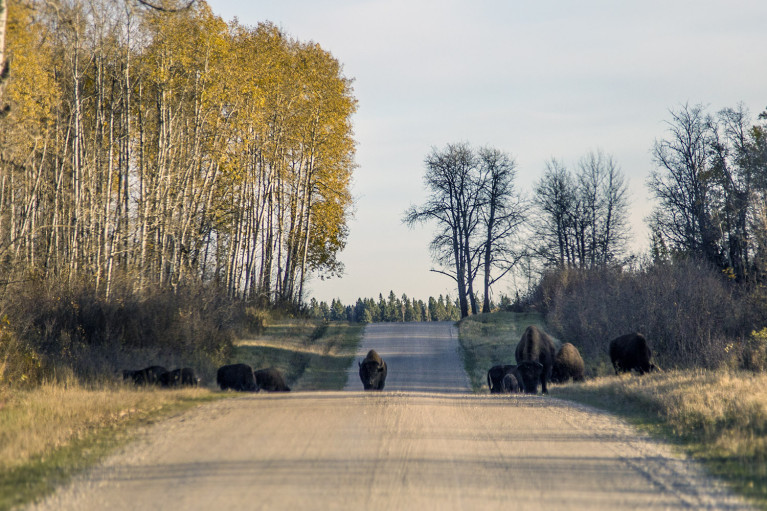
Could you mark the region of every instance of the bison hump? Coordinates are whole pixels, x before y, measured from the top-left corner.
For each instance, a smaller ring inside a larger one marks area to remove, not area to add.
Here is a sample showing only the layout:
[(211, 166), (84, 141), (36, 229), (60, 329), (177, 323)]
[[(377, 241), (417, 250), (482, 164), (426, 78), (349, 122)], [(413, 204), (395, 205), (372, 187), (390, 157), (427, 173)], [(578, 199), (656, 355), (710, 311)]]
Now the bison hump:
[(383, 364), (382, 363), (382, 360), (379, 354), (373, 349), (371, 349), (367, 354), (364, 360), (363, 359), (363, 364), (369, 363), (373, 362), (379, 365)]

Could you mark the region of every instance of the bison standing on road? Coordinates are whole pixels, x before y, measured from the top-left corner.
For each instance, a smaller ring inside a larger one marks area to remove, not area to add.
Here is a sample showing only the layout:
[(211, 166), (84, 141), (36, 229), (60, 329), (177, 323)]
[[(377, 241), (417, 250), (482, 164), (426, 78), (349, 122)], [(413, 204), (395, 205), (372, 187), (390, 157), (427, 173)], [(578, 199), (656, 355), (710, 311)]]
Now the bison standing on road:
[(124, 381), (132, 380), (135, 385), (154, 385), (161, 383), (160, 379), (163, 374), (168, 371), (165, 367), (155, 365), (139, 370), (123, 370), (123, 377)]
[(514, 365), (495, 365), (488, 370), (487, 379), (488, 386), (491, 394), (500, 393), (502, 390), (501, 385), (503, 378), (507, 372), (510, 372), (517, 367)]
[(650, 361), (651, 355), (651, 351), (645, 338), (641, 333), (631, 333), (613, 339), (609, 344), (609, 350), (610, 358), (617, 376), (621, 372), (629, 372), (636, 369), (640, 375), (657, 369), (655, 365)]
[(359, 375), (365, 390), (383, 390), (387, 373), (387, 367), (386, 363), (379, 355), (376, 351), (371, 349), (367, 354), (364, 360), (358, 364), (359, 368)]
[(501, 382), (501, 391), (505, 394), (522, 392), (524, 390), (520, 385), (520, 380), (515, 376), (519, 374), (514, 371), (505, 374)]
[(577, 348), (572, 343), (563, 343), (555, 357), (551, 377), (552, 382), (561, 383), (567, 382), (571, 378), (575, 381), (583, 381), (585, 378), (585, 366), (582, 358)]
[(237, 391), (258, 391), (253, 370), (250, 365), (239, 363), (220, 367), (217, 372), (217, 383), (222, 390), (231, 389)]
[(519, 373), (516, 365), (497, 365), (488, 370), (487, 377), (488, 386), (491, 394), (517, 392), (524, 390), (522, 379)]
[(286, 392), (290, 390), (285, 381), (282, 374), (275, 368), (267, 368), (253, 371), (258, 389), (273, 392)]
[[(515, 354), (516, 360), (519, 368), (520, 364), (525, 361), (537, 362), (541, 364), (542, 368), (540, 376), (540, 381), (542, 385), (542, 393), (548, 393), (547, 386), (547, 382), (550, 381), (553, 364), (554, 359), (556, 355), (556, 348), (553, 340), (550, 336), (533, 325), (529, 325), (526, 329), (516, 347)], [(527, 385), (532, 382), (525, 381), (525, 391), (528, 393), (537, 393), (537, 382), (533, 385)]]

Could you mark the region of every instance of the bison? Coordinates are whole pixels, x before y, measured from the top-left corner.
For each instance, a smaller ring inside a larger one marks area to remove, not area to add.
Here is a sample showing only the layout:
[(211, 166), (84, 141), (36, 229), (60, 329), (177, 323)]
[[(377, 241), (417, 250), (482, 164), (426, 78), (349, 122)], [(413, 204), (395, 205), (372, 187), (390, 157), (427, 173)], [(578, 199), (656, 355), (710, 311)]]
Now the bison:
[(258, 391), (253, 369), (248, 364), (239, 363), (220, 367), (217, 372), (217, 383), (222, 390), (232, 389), (236, 391)]
[(505, 373), (501, 382), (501, 391), (504, 393), (516, 393), (521, 392), (524, 390), (520, 385), (520, 380), (515, 376), (518, 374), (515, 370), (514, 372)]
[(383, 390), (387, 374), (387, 367), (386, 363), (375, 350), (371, 349), (367, 354), (364, 360), (358, 364), (359, 368), (359, 375), (365, 390)]
[(491, 394), (501, 393), (501, 383), (505, 374), (509, 371), (511, 371), (517, 367), (514, 365), (495, 365), (488, 370), (487, 379), (488, 386)]
[(514, 374), (517, 379), (519, 385), (522, 392), (532, 394), (536, 394), (538, 389), (538, 384), (541, 380), (544, 373), (544, 367), (540, 362), (527, 360), (517, 364)]
[[(539, 362), (542, 366), (540, 375), (540, 379), (543, 394), (548, 393), (547, 382), (550, 381), (556, 350), (554, 342), (550, 336), (533, 325), (529, 325), (526, 329), (516, 347), (515, 356), (518, 366), (525, 361)], [(537, 383), (530, 385), (531, 381), (525, 380), (525, 391), (528, 393), (537, 393)], [(530, 367), (525, 370), (529, 373), (534, 369)]]
[(132, 380), (135, 385), (155, 385), (161, 383), (160, 379), (163, 374), (167, 372), (167, 368), (157, 365), (138, 370), (123, 370), (123, 377), (124, 381)]
[[(516, 365), (497, 365), (488, 370), (487, 377), (488, 386), (491, 394), (502, 393), (517, 392), (523, 390), (521, 376), (518, 372)], [(506, 387), (504, 387), (504, 381), (507, 376), (511, 376)]]
[(275, 368), (267, 368), (253, 371), (258, 389), (273, 392), (286, 392), (291, 390), (287, 385), (281, 373)]
[(189, 368), (178, 368), (171, 371), (168, 371), (160, 375), (159, 382), (164, 387), (191, 386), (198, 386), (199, 380), (196, 376), (193, 369)]
[(571, 378), (575, 381), (583, 381), (585, 378), (585, 366), (582, 358), (577, 348), (572, 343), (563, 343), (555, 357), (552, 370), (551, 381), (557, 383), (563, 383), (568, 382)]
[(651, 351), (645, 338), (641, 333), (631, 333), (616, 338), (610, 341), (609, 346), (609, 350), (610, 358), (617, 376), (621, 372), (629, 372), (636, 369), (640, 375), (658, 369), (650, 360), (651, 356)]

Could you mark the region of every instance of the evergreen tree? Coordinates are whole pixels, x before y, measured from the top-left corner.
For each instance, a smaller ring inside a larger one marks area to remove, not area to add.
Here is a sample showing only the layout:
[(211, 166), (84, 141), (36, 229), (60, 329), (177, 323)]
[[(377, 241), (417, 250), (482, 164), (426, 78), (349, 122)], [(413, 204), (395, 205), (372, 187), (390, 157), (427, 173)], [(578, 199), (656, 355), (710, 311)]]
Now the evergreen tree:
[(378, 310), (379, 308), (379, 322), (387, 322), (389, 321), (387, 304), (381, 293), (379, 293)]
[(430, 321), (439, 321), (438, 309), (437, 304), (437, 300), (433, 297), (430, 296), (428, 302), (428, 316)]
[(386, 321), (395, 322), (402, 321), (402, 305), (399, 299), (392, 290), (389, 295), (388, 301), (386, 307)]
[(403, 317), (403, 321), (407, 322), (411, 322), (415, 321), (415, 315), (411, 300), (406, 296), (408, 295), (404, 294), (402, 296)]
[(327, 303), (328, 302), (322, 301), (320, 304), (319, 309), (320, 307), (321, 318), (326, 321), (330, 320), (330, 309)]

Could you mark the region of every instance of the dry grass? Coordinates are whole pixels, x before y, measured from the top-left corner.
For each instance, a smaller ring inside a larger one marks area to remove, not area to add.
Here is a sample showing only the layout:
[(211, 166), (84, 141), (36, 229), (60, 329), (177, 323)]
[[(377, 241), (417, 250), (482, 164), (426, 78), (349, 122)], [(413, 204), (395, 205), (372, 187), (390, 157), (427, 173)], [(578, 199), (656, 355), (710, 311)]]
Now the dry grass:
[(25, 463), (32, 459), (81, 439), (102, 428), (111, 428), (140, 420), (145, 420), (162, 411), (177, 406), (179, 402), (201, 400), (211, 392), (204, 389), (190, 389), (175, 391), (156, 389), (137, 389), (125, 386), (117, 386), (113, 388), (90, 389), (77, 385), (58, 384), (45, 384), (35, 389), (12, 392), (7, 389), (0, 390), (0, 470), (7, 470)]
[(687, 453), (704, 462), (711, 472), (725, 479), (738, 491), (754, 499), (762, 508), (767, 508), (767, 375), (748, 372), (697, 370), (684, 370), (642, 376), (602, 377), (580, 384), (553, 386), (550, 395), (579, 401), (623, 415), (639, 425), (666, 436), (680, 445)]
[(214, 398), (214, 394), (206, 389), (167, 390), (161, 389), (138, 389), (117, 384), (91, 388), (74, 383), (47, 383), (35, 388), (16, 390), (0, 386), (0, 510), (21, 505), (52, 490), (76, 472), (85, 468), (129, 439), (134, 426), (145, 423)]

